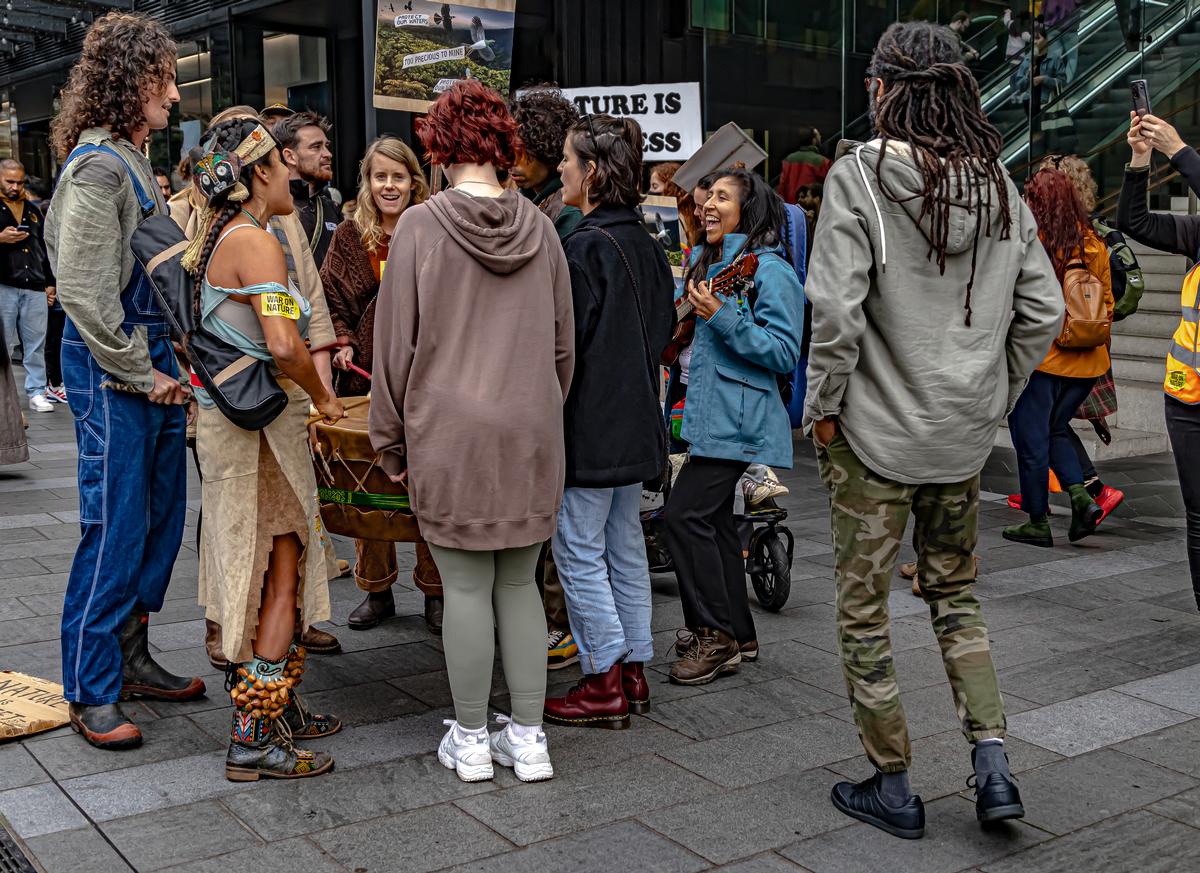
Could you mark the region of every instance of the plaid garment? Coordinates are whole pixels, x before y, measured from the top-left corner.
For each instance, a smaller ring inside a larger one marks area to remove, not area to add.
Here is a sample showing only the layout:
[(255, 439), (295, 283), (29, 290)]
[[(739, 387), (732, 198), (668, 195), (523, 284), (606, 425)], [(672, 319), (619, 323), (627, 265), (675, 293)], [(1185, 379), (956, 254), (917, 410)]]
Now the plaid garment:
[(1091, 392), (1074, 416), (1075, 418), (1094, 421), (1101, 420), (1117, 412), (1117, 397), (1111, 368), (1106, 374), (1098, 378)]

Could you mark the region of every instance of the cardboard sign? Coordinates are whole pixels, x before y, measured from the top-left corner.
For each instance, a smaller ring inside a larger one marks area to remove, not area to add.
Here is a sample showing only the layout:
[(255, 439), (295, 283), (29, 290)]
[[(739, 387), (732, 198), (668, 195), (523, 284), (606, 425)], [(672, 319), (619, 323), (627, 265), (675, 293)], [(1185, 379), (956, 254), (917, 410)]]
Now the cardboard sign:
[(699, 83), (686, 83), (563, 89), (564, 96), (575, 103), (581, 114), (605, 114), (636, 119), (643, 131), (644, 159), (652, 161), (686, 160), (703, 144), (702, 121)]
[(376, 108), (425, 113), (435, 98), (455, 82), (467, 78), (474, 78), (503, 94), (509, 93), (516, 0), (472, 0), (462, 3), (444, 3), (427, 0), (378, 0), (373, 104)]
[(69, 723), (68, 703), (62, 697), (63, 688), (60, 684), (18, 673), (0, 671), (0, 741), (35, 734), (57, 728)]
[(732, 166), (740, 161), (748, 169), (752, 169), (766, 159), (767, 153), (742, 129), (735, 122), (729, 122), (712, 135), (696, 153), (677, 171), (673, 180), (677, 185), (689, 191), (705, 176), (717, 170)]

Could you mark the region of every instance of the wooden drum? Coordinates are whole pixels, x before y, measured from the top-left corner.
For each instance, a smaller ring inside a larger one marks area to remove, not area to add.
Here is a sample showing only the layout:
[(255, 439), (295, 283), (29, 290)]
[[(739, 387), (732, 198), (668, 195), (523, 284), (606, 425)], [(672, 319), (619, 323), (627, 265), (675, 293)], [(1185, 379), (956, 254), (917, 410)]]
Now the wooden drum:
[(421, 538), (415, 516), (411, 512), (407, 489), (404, 484), (392, 482), (379, 464), (378, 456), (371, 446), (368, 433), (369, 397), (343, 398), (346, 417), (332, 425), (319, 418), (315, 424), (317, 446), (313, 453), (322, 521), (329, 532), (358, 539), (403, 542), (420, 542)]

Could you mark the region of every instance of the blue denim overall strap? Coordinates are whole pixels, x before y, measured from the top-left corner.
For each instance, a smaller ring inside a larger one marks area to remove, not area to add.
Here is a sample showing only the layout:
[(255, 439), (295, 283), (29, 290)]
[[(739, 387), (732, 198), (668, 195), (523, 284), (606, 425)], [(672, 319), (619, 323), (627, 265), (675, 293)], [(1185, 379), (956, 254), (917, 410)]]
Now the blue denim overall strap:
[[(122, 655), (117, 634), (132, 610), (155, 612), (161, 609), (182, 538), (186, 509), (186, 415), (181, 406), (151, 403), (144, 395), (113, 390), (112, 378), (98, 363), (69, 319), (63, 337), (62, 361), (68, 400), (74, 418), (79, 454), (78, 470), (81, 538), (71, 568), (63, 609), (61, 638), (64, 696), (69, 700), (93, 705), (116, 702), (122, 688)], [(179, 373), (166, 319), (139, 264), (121, 294), (124, 317), (121, 329), (131, 336), (135, 328), (145, 331), (152, 367), (175, 378)], [(68, 160), (103, 149), (121, 159), (128, 172), (144, 216), (158, 209), (123, 156), (111, 148), (86, 144), (76, 149)]]
[[(122, 292), (121, 299), (124, 312), (123, 328), (128, 334), (136, 324), (145, 326), (148, 340), (169, 336), (169, 326), (155, 296), (151, 285), (140, 264), (135, 262), (129, 283)], [(158, 211), (157, 201), (145, 188), (127, 159), (116, 149), (106, 144), (83, 144), (76, 147), (68, 157), (67, 164), (84, 155), (99, 152), (104, 152), (118, 159), (124, 167), (138, 199), (143, 220)]]

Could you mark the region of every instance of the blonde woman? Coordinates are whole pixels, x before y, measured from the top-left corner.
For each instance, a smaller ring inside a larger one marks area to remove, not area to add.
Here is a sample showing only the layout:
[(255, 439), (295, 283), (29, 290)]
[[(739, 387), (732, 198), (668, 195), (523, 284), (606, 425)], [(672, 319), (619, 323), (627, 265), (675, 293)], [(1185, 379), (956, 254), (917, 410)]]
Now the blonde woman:
[[(411, 205), (425, 202), (430, 190), (412, 148), (396, 137), (382, 137), (370, 145), (360, 164), (360, 182), (353, 219), (340, 224), (332, 238), (320, 273), (339, 345), (332, 361), (339, 372), (339, 392), (344, 396), (368, 394), (371, 382), (352, 367), (368, 373), (372, 370), (372, 344), (375, 316), (375, 302), (386, 266), (391, 238), (400, 215)], [(363, 631), (396, 614), (391, 585), (399, 577), (394, 543), (356, 539), (356, 583), (368, 596), (348, 617), (350, 628)], [(421, 544), (414, 579), (426, 595), (425, 614), (430, 631), (440, 633), (442, 605), (440, 582), (428, 551)]]

